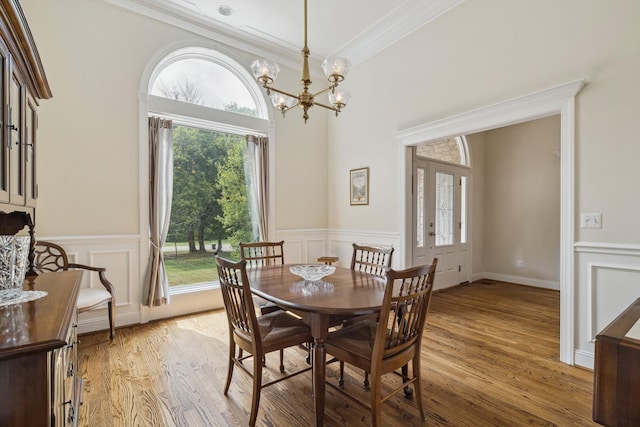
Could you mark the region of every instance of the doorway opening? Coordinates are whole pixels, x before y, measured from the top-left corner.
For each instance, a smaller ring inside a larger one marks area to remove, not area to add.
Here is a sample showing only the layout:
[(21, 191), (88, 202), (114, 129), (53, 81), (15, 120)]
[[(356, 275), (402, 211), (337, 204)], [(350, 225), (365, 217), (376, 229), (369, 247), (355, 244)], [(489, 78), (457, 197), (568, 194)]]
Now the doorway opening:
[(411, 186), (413, 146), (421, 143), (440, 140), (458, 135), (465, 135), (559, 114), (561, 122), (561, 145), (560, 149), (561, 179), (560, 270), (560, 360), (573, 366), (575, 358), (575, 346), (574, 341), (575, 331), (574, 318), (575, 297), (574, 280), (575, 206), (575, 97), (585, 84), (585, 80), (578, 80), (454, 116), (402, 130), (394, 135), (399, 144), (401, 164), (401, 179), (400, 186), (404, 190), (399, 192), (401, 211), (401, 246), (405, 255), (401, 255), (401, 265), (408, 265), (412, 255), (412, 203)]

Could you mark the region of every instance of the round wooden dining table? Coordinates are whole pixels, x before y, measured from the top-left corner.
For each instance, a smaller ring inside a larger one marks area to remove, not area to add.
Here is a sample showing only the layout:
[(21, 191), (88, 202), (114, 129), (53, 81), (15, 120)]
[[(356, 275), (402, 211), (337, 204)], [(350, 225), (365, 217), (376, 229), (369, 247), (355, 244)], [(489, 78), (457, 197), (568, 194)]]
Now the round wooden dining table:
[(301, 316), (310, 327), (314, 338), (313, 359), (313, 379), (315, 414), (315, 426), (322, 426), (324, 418), (326, 361), (325, 340), (331, 326), (346, 318), (378, 312), (382, 303), (386, 281), (384, 278), (336, 266), (335, 272), (319, 281), (306, 281), (289, 271), (292, 265), (278, 265), (247, 270), (250, 286), (255, 294)]

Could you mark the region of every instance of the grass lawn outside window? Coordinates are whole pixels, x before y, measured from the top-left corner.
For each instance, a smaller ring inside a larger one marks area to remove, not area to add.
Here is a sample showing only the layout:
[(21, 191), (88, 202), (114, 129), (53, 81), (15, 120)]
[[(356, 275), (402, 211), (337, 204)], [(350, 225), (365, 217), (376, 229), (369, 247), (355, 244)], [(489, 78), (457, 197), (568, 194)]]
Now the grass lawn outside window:
[[(165, 247), (164, 256), (165, 266), (170, 286), (177, 286), (197, 284), (217, 281), (218, 277), (215, 259), (216, 253), (212, 250), (204, 252), (189, 253), (188, 250), (179, 249), (175, 251), (173, 243), (168, 243)], [(226, 258), (232, 258), (231, 252), (219, 251), (218, 254)]]

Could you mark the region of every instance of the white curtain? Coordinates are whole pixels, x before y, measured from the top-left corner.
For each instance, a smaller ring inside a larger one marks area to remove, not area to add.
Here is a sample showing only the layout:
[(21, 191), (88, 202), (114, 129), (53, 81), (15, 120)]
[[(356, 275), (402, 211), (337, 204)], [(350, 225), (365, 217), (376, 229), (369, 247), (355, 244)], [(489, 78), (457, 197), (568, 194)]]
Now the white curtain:
[(144, 304), (150, 306), (158, 306), (170, 303), (169, 285), (164, 264), (163, 249), (169, 227), (172, 198), (173, 172), (173, 150), (172, 121), (156, 117), (149, 117), (149, 213), (150, 235), (150, 254), (145, 283), (145, 299)]
[(268, 138), (264, 136), (247, 135), (247, 153), (248, 169), (250, 176), (250, 181), (253, 187), (250, 192), (252, 199), (252, 204), (255, 215), (255, 222), (258, 227), (258, 241), (268, 241), (268, 202), (269, 198), (268, 171)]

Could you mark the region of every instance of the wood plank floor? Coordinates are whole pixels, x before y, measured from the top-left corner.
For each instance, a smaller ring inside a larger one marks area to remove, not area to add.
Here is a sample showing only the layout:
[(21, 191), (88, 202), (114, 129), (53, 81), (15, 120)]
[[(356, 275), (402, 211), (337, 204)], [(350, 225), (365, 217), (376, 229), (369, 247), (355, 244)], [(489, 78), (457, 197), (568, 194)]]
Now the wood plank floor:
[[(413, 402), (398, 395), (383, 404), (383, 426), (595, 426), (591, 419), (593, 374), (588, 370), (559, 363), (559, 292), (497, 282), (471, 284), (434, 293), (426, 326), (422, 359), (422, 385), (427, 421), (421, 421)], [(217, 311), (118, 329), (115, 341), (109, 342), (107, 332), (83, 335), (79, 346), (80, 370), (86, 382), (80, 417), (80, 426), (179, 426), (247, 426), (251, 395), (251, 384), (248, 376), (236, 369), (228, 397), (223, 395), (227, 366), (228, 339), (225, 312)], [(257, 426), (309, 426), (312, 422), (311, 372), (262, 390)], [(328, 387), (325, 417), (327, 426), (367, 426), (370, 422), (369, 412)], [(288, 371), (305, 366), (303, 350), (292, 349), (285, 352)], [(347, 389), (367, 400), (367, 393), (361, 390), (361, 373), (349, 371)], [(278, 377), (277, 353), (267, 358), (267, 377)], [(337, 363), (327, 367), (328, 381), (337, 382)]]

